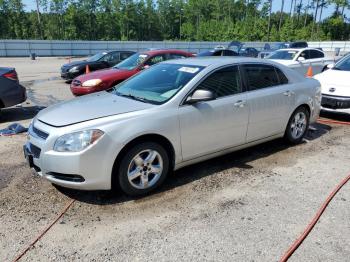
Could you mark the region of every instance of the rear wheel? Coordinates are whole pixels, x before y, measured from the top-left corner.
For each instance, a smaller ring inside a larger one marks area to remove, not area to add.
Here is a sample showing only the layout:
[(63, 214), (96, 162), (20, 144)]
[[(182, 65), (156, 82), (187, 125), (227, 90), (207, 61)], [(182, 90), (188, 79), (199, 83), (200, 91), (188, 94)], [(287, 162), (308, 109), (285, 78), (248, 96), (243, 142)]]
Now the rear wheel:
[(133, 196), (138, 196), (146, 194), (150, 192), (162, 184), (169, 172), (169, 157), (165, 149), (160, 144), (152, 142), (144, 142), (133, 147), (126, 152), (120, 163), (118, 173), (119, 187), (127, 194)]
[(308, 111), (305, 107), (298, 107), (293, 113), (288, 123), (285, 133), (285, 139), (289, 142), (293, 144), (297, 144), (301, 142), (304, 137), (305, 136), (309, 126), (310, 116), (309, 112)]

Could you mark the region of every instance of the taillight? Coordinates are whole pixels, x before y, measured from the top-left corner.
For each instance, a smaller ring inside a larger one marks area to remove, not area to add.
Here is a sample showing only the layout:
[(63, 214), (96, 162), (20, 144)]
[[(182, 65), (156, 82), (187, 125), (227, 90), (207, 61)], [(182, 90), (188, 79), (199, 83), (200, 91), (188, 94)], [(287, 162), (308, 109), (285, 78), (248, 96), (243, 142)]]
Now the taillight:
[(16, 71), (14, 71), (7, 73), (3, 74), (3, 76), (9, 79), (16, 81), (18, 81), (18, 77)]

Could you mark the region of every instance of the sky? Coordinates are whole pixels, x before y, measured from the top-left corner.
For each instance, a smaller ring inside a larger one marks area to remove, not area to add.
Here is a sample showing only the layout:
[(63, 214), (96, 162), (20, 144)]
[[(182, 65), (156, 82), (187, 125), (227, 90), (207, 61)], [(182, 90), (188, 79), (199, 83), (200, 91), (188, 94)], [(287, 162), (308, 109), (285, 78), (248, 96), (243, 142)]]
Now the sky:
[[(23, 2), (25, 6), (25, 10), (28, 11), (36, 9), (35, 0), (23, 0)], [(331, 15), (334, 11), (334, 5), (331, 5), (326, 8), (323, 9), (322, 19), (323, 19)], [(278, 0), (273, 0), (272, 11), (275, 12), (280, 10), (282, 1)], [(291, 0), (285, 0), (284, 10), (285, 12), (289, 12), (290, 10)], [(350, 11), (346, 9), (345, 13), (348, 18), (350, 15)], [(299, 3), (299, 0), (296, 1)], [(207, 0), (209, 1), (211, 0)]]

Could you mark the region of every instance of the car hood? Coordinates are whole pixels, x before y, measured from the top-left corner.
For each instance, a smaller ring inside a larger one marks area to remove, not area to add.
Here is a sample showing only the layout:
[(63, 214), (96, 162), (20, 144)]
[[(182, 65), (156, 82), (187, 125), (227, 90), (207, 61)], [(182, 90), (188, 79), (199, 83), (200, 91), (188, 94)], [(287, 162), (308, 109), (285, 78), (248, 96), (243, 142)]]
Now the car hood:
[(70, 68), (74, 66), (80, 65), (84, 65), (88, 63), (86, 60), (81, 60), (83, 61), (76, 61), (64, 64), (62, 67), (65, 67)]
[(101, 92), (73, 99), (69, 101), (63, 102), (47, 108), (43, 110), (37, 115), (37, 119), (49, 125), (57, 127), (67, 126), (73, 124), (109, 116), (132, 112), (147, 109), (155, 106), (154, 105), (145, 103), (127, 98), (118, 96), (108, 92)]
[(314, 78), (318, 80), (321, 84), (322, 89), (322, 93), (325, 94), (337, 96), (345, 96), (350, 97), (350, 83), (346, 82), (350, 80), (350, 71), (333, 70), (331, 69), (319, 74), (314, 76)]
[(111, 80), (111, 79), (116, 80), (119, 78), (127, 78), (134, 74), (135, 74), (134, 70), (130, 71), (131, 70), (126, 70), (111, 68), (107, 69), (106, 69), (94, 71), (88, 74), (85, 74), (77, 77), (76, 79), (82, 82), (92, 79)]

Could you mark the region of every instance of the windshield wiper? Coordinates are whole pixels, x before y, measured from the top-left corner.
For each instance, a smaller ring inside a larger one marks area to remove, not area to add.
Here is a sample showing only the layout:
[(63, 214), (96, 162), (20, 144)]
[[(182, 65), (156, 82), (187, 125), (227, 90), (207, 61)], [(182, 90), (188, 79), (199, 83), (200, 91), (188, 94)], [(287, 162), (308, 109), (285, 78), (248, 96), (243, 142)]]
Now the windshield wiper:
[(146, 103), (153, 103), (153, 101), (147, 99), (142, 97), (135, 96), (129, 93), (130, 94), (123, 94), (119, 92), (117, 92), (115, 93), (119, 96), (130, 98), (134, 100), (140, 101)]
[(333, 68), (330, 69), (337, 70), (342, 70), (339, 68), (334, 66)]

